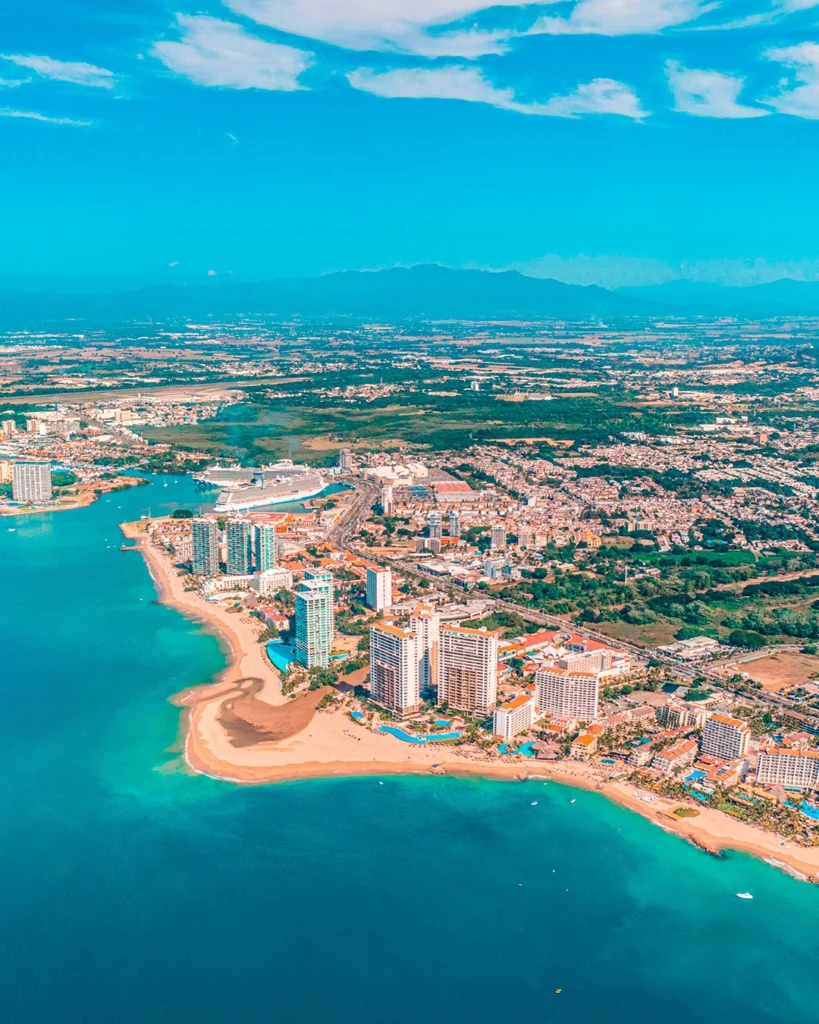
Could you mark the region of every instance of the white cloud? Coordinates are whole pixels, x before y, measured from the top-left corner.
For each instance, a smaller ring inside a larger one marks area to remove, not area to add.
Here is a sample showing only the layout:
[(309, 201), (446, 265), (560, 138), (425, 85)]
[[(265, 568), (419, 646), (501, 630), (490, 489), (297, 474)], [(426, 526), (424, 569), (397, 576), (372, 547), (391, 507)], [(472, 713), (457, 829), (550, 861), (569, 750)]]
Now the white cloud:
[(568, 95), (556, 96), (544, 103), (524, 103), (517, 100), (512, 88), (496, 88), (476, 67), (454, 66), (445, 68), (407, 68), (378, 72), (363, 68), (349, 73), (347, 77), (353, 87), (386, 98), (444, 99), (483, 103), (502, 109), (530, 115), (568, 117), (575, 117), (585, 114), (617, 114), (636, 119), (647, 116), (634, 92), (625, 84), (609, 79), (598, 79), (580, 86)]
[(213, 277), (217, 276), (217, 271), (213, 269), (209, 269), (211, 270), (208, 270), (207, 275), (209, 277)]
[[(472, 58), (485, 54), (502, 52), (506, 43), (515, 33), (507, 30), (487, 31), (472, 27), (441, 31), (485, 10), (502, 7), (520, 8), (527, 5), (526, 0), (224, 0), (227, 6), (236, 13), (278, 30), (354, 50), (392, 51), (430, 57), (441, 56)], [(539, 6), (558, 0), (540, 0)]]
[(792, 78), (781, 80), (779, 93), (762, 101), (781, 113), (809, 119), (819, 119), (819, 43), (806, 42), (789, 47), (773, 49), (766, 52), (765, 57), (772, 61), (783, 64), (792, 69)]
[(177, 260), (173, 261), (168, 264), (169, 268), (173, 268), (179, 266), (179, 262), (180, 261)]
[(88, 127), (93, 123), (89, 121), (58, 117), (49, 116), (33, 111), (28, 111), (16, 110), (8, 108), (0, 108), (0, 117), (4, 117), (28, 119), (51, 124), (81, 127)]
[(65, 62), (45, 56), (3, 54), (2, 59), (22, 67), (27, 68), (48, 79), (82, 85), (110, 89), (114, 88), (116, 79), (112, 71), (89, 64), (80, 62)]
[(710, 3), (705, 0), (578, 0), (569, 17), (544, 16), (538, 20), (530, 31), (531, 34), (597, 34), (613, 36), (631, 34), (647, 34), (659, 32), (667, 28), (692, 22), (705, 13), (716, 8), (718, 3)]
[(666, 66), (669, 86), (674, 96), (676, 111), (702, 117), (737, 119), (765, 116), (770, 112), (761, 109), (740, 104), (737, 99), (745, 84), (744, 78), (709, 70), (686, 69), (676, 62), (670, 60)]
[(575, 117), (587, 114), (612, 114), (640, 120), (648, 116), (650, 112), (643, 110), (638, 97), (630, 87), (616, 80), (599, 78), (585, 84), (580, 85), (570, 94), (554, 97), (544, 104), (536, 106), (534, 113), (553, 116)]
[(31, 82), (31, 78), (19, 79), (12, 79), (0, 78), (0, 88), (15, 88), (27, 84)]
[(178, 14), (177, 21), (181, 35), (181, 41), (157, 41), (151, 52), (170, 69), (200, 85), (248, 89), (291, 91), (304, 88), (298, 78), (312, 63), (312, 54), (293, 47), (265, 41), (247, 33), (238, 25), (207, 16), (189, 16)]
[(779, 6), (784, 10), (788, 12), (793, 12), (810, 9), (819, 6), (819, 0), (779, 0)]

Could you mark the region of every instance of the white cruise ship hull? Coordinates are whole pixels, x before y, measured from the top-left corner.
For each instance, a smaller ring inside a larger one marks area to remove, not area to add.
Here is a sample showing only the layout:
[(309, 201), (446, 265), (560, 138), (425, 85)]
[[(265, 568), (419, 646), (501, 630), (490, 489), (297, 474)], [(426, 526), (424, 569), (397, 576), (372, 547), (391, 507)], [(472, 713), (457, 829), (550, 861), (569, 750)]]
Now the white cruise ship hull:
[(303, 501), (316, 496), (325, 488), (323, 480), (319, 486), (294, 491), (290, 493), (271, 494), (265, 495), (257, 493), (253, 495), (249, 491), (243, 495), (241, 491), (235, 491), (227, 495), (222, 495), (214, 508), (215, 513), (239, 511), (287, 503)]

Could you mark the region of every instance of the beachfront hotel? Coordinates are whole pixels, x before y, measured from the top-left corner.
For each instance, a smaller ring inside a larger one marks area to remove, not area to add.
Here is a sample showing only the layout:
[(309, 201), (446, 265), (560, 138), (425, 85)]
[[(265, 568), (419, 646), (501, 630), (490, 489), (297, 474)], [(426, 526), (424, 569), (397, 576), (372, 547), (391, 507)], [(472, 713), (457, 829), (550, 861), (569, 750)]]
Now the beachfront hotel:
[(378, 623), (370, 627), (370, 682), (371, 700), (376, 704), (398, 715), (403, 715), (416, 711), (420, 705), (420, 692), (418, 682), (418, 636), (413, 632), (404, 630), (390, 623)]
[(52, 496), (52, 488), (50, 463), (46, 462), (33, 461), (29, 462), (17, 461), (12, 465), (12, 488), (14, 501), (26, 503), (51, 501)]
[(743, 757), (748, 753), (751, 735), (749, 727), (742, 721), (732, 717), (720, 714), (712, 714), (706, 722), (701, 739), (701, 749), (703, 753), (727, 760)]
[(226, 528), (226, 545), (227, 549), (226, 566), (228, 575), (246, 575), (250, 572), (251, 564), (251, 525), (249, 521), (244, 519), (233, 519), (228, 521)]
[(779, 749), (760, 752), (757, 769), (757, 782), (764, 785), (780, 785), (784, 787), (811, 791), (819, 786), (819, 754), (815, 751), (802, 751)]
[(440, 630), (438, 705), (447, 705), (450, 709), (473, 713), (486, 713), (495, 708), (497, 698), (498, 652), (498, 634), (484, 629), (478, 630), (444, 624)]
[(438, 687), (439, 672), (440, 617), (433, 606), (418, 602), (410, 617), (410, 628), (418, 637), (418, 677), (420, 692)]
[(556, 666), (547, 666), (535, 673), (536, 703), (540, 713), (590, 722), (598, 717), (600, 673), (573, 670)]
[(368, 607), (379, 613), (392, 605), (392, 575), (391, 570), (378, 566), (368, 566), (366, 572), (366, 603)]
[(532, 727), (537, 719), (536, 703), (534, 697), (528, 694), (521, 694), (495, 710), (493, 720), (493, 734), (506, 741)]
[(256, 571), (264, 573), (276, 568), (277, 562), (277, 538), (274, 525), (268, 524), (256, 524), (253, 528), (254, 561)]
[(296, 631), (295, 658), (300, 664), (309, 669), (316, 667), (328, 668), (334, 635), (334, 593), (333, 576), (328, 572), (307, 572), (295, 595), (295, 609)]
[(693, 764), (697, 756), (698, 748), (696, 741), (691, 739), (682, 739), (654, 755), (651, 763), (652, 767), (664, 774), (669, 775)]
[(191, 528), (192, 558), (192, 571), (195, 576), (211, 577), (217, 575), (219, 571), (219, 533), (217, 523), (208, 519), (194, 519)]

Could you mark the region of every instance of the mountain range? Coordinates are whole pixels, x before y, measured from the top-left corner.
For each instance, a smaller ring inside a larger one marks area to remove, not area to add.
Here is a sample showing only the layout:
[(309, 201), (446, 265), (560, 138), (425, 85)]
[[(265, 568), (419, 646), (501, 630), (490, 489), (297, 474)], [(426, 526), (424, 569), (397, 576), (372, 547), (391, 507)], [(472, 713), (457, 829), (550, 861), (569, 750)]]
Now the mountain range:
[(218, 277), (201, 284), (151, 286), (132, 290), (93, 293), (0, 291), (0, 324), (6, 327), (53, 327), (55, 322), (74, 319), (102, 323), (179, 318), (205, 319), (267, 314), (290, 318), (331, 317), (393, 321), (413, 318), (447, 320), (532, 320), (554, 318), (570, 320), (692, 315), (752, 317), (791, 316), (819, 316), (819, 283), (786, 280), (745, 288), (723, 287), (686, 281), (611, 291), (595, 285), (583, 286), (506, 271), (452, 270), (434, 264), (377, 271), (346, 271), (313, 278), (283, 279), (250, 283)]

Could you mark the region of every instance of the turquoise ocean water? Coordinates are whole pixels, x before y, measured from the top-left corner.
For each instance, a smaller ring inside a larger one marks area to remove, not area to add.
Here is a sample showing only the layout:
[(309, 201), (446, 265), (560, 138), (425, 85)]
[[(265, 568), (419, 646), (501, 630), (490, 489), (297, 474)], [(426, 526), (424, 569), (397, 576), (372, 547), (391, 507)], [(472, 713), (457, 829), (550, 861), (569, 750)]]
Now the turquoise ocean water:
[[(428, 778), (315, 781), (260, 788), (239, 788), (178, 772), (177, 712), (165, 698), (218, 672), (224, 660), (216, 641), (176, 613), (156, 605), (151, 580), (139, 555), (119, 552), (118, 521), (203, 498), (185, 479), (120, 494), (81, 511), (0, 524), (0, 570), (4, 599), (0, 622), (0, 1020), (12, 1024), (292, 1021), (362, 1024), (520, 1020), (618, 1024), (819, 1021), (819, 969), (816, 951), (819, 892), (743, 855), (711, 858), (597, 795), (558, 787)], [(733, 896), (746, 888), (755, 892), (753, 903)]]

